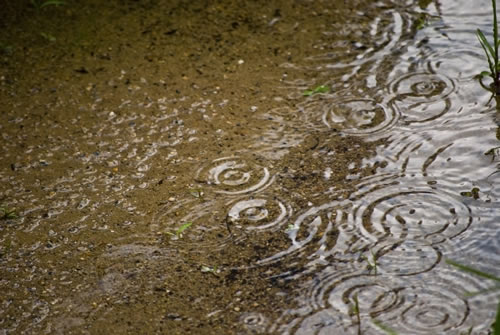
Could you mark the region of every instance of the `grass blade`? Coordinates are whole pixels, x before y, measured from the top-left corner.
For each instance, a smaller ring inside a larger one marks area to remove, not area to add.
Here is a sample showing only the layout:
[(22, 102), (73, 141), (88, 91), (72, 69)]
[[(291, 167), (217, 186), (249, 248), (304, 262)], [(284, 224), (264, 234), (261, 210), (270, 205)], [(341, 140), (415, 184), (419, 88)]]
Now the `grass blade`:
[(176, 230), (176, 234), (179, 235), (180, 235), (188, 228), (192, 225), (192, 222), (187, 222), (189, 223), (186, 223), (181, 226)]
[(476, 296), (480, 294), (489, 293), (493, 292), (498, 291), (500, 290), (500, 284), (499, 286), (495, 286), (490, 288), (481, 290), (476, 292), (466, 292), (465, 295), (467, 297), (472, 297)]
[(489, 42), (488, 41), (483, 32), (479, 29), (478, 28), (476, 32), (479, 38), (482, 45), (487, 47), (488, 53), (489, 51), (489, 55), (494, 56), (495, 53), (493, 48)]
[(500, 282), (500, 278), (490, 274), (481, 271), (465, 265), (455, 262), (451, 260), (447, 259), (446, 263), (455, 267), (461, 270), (477, 275), (477, 276), (496, 281)]
[[(493, 34), (494, 42), (495, 52), (493, 55), (495, 65), (499, 66), (498, 65), (499, 61), (498, 54), (499, 47), (498, 40), (498, 28), (497, 23), (496, 4), (496, 0), (492, 0), (493, 14)], [(498, 77), (498, 72), (495, 72), (496, 77)]]
[(320, 93), (328, 93), (329, 91), (329, 87), (325, 85), (321, 85), (311, 90), (307, 90), (303, 92), (304, 97), (305, 96), (309, 96)]
[(492, 74), (496, 73), (494, 65), (495, 54), (493, 49), (483, 33), (480, 29), (477, 29), (476, 33), (482, 47), (486, 55), (490, 70)]
[(373, 323), (382, 330), (388, 335), (398, 335), (398, 333), (394, 330), (387, 326), (381, 323), (380, 321), (372, 319)]
[(497, 308), (497, 312), (494, 325), (493, 328), (493, 335), (500, 335), (500, 301)]

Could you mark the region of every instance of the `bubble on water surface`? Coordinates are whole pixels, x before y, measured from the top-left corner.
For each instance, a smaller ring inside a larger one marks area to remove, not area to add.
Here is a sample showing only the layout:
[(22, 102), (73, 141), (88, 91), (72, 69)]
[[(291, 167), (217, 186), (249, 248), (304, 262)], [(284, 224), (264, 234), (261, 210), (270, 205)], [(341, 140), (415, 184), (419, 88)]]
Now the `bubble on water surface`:
[(223, 194), (234, 195), (256, 192), (263, 190), (273, 182), (274, 178), (269, 171), (268, 168), (244, 159), (239, 156), (219, 158), (215, 160), (209, 165), (198, 170), (195, 179), (200, 182), (206, 183), (215, 187), (214, 192)]

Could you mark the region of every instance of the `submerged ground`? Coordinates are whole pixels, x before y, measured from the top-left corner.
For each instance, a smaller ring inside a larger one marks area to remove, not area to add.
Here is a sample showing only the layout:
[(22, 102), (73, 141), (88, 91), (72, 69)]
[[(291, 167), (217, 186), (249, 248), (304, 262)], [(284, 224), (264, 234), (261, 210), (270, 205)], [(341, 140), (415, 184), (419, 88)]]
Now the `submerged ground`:
[[(4, 216), (0, 224), (0, 334), (155, 334), (330, 334), (385, 333), (374, 324), (379, 321), (403, 334), (458, 334), (472, 329), (474, 334), (486, 334), (494, 317), (496, 298), (490, 293), (468, 298), (463, 293), (488, 288), (488, 282), (450, 268), (443, 260), (451, 257), (493, 273), (499, 266), (498, 215), (496, 112), (487, 94), (473, 77), (485, 67), (480, 46), (474, 47), (474, 26), (462, 20), (468, 14), (477, 25), (489, 18), (488, 3), (473, 13), (464, 3), (380, 1), (146, 1), (120, 0), (73, 2), (36, 8), (43, 1), (0, 2), (0, 201)], [(15, 208), (15, 218), (4, 213)], [(357, 299), (360, 315), (354, 312)]]

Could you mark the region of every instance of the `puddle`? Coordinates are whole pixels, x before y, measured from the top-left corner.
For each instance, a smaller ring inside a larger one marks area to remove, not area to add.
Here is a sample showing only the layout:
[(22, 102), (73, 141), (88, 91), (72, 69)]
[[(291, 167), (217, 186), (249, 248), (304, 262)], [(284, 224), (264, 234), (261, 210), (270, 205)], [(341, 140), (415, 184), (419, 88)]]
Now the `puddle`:
[(186, 334), (382, 334), (379, 324), (405, 334), (487, 334), (495, 315), (498, 293), (489, 291), (471, 297), (465, 293), (488, 290), (492, 283), (446, 265), (448, 258), (497, 275), (500, 264), (499, 205), (499, 120), (496, 102), (474, 77), (488, 67), (475, 33), (478, 27), (491, 39), (490, 1), (349, 1), (212, 3), (152, 0), (72, 3), (57, 7), (49, 5), (37, 10), (28, 2), (6, 3), (0, 17), (0, 204), (18, 216), (0, 219), (0, 334), (28, 333), (83, 334), (113, 333)]

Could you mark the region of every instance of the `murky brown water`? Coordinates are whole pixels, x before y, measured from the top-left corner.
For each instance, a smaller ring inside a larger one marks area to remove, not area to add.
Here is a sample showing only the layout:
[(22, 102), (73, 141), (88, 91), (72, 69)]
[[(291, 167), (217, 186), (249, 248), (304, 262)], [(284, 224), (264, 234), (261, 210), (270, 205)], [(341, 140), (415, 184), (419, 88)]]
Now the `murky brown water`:
[[(498, 293), (465, 294), (491, 287), (491, 283), (450, 267), (444, 261), (447, 257), (497, 275), (500, 264), (498, 124), (496, 105), (474, 77), (488, 66), (474, 32), (479, 27), (490, 37), (491, 13), (490, 1), (276, 1), (272, 2), (134, 1), (123, 0), (47, 7), (37, 11), (28, 3), (0, 1), (0, 159), (0, 202), (7, 208), (16, 208), (19, 218), (0, 220), (0, 334), (124, 334), (384, 334), (377, 321), (402, 334), (463, 334), (487, 334), (495, 314)], [(325, 84), (330, 91), (306, 96), (302, 92)], [(356, 296), (359, 303), (359, 319), (353, 312)]]

